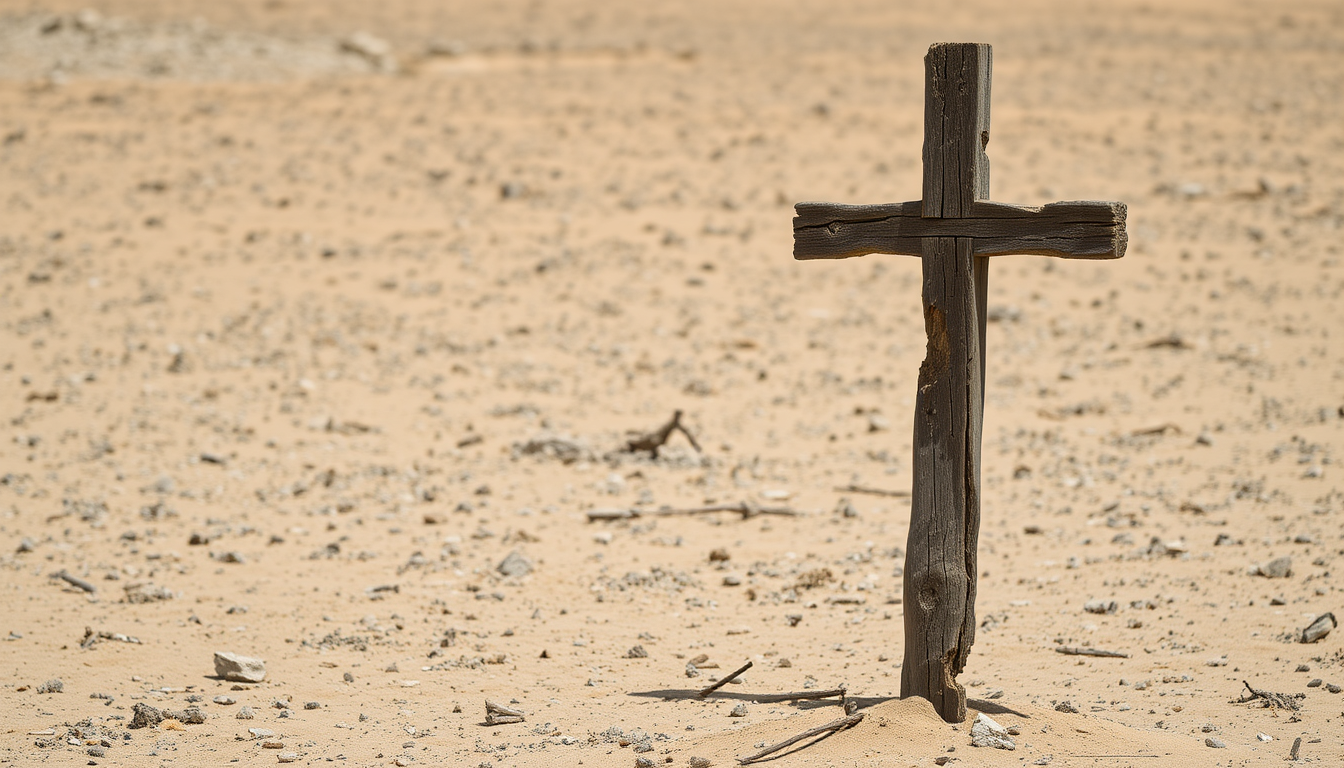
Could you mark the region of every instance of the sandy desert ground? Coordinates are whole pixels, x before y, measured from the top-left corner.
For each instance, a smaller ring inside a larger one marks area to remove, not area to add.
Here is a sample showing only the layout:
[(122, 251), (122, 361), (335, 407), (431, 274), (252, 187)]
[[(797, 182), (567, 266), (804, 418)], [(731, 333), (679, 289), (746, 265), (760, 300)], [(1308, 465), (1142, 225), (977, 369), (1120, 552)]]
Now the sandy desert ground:
[[(876, 2), (385, 2), (0, 1), (0, 418), (0, 762), (16, 765), (718, 766), (843, 714), (839, 701), (759, 702), (761, 695), (842, 687), (865, 715), (859, 725), (766, 762), (776, 766), (1229, 766), (1344, 763), (1344, 630), (1299, 642), (1317, 616), (1344, 611), (1344, 265), (1344, 8), (1333, 2), (966, 2), (947, 8)], [(977, 639), (964, 675), (972, 707), (1016, 732), (1014, 751), (971, 746), (970, 723), (947, 725), (922, 700), (899, 700), (906, 499), (841, 489), (909, 490), (912, 404), (924, 346), (918, 261), (893, 255), (807, 263), (792, 260), (791, 206), (798, 201), (893, 202), (919, 197), (924, 50), (937, 40), (993, 43), (993, 198), (1000, 201), (1119, 200), (1129, 204), (1129, 254), (1115, 262), (996, 257), (991, 268)], [(699, 450), (678, 432), (654, 454), (624, 450), (629, 432), (656, 429), (680, 409)], [(264, 659), (265, 681), (239, 684), (215, 676), (216, 651)], [(790, 508), (800, 516), (656, 515), (656, 510), (744, 504)], [(525, 711), (523, 723), (485, 725), (486, 698)], [(750, 660), (749, 672), (704, 700), (694, 692)], [(592, 510), (639, 510), (627, 520), (589, 522)], [(1248, 686), (1280, 696), (1246, 702)]]

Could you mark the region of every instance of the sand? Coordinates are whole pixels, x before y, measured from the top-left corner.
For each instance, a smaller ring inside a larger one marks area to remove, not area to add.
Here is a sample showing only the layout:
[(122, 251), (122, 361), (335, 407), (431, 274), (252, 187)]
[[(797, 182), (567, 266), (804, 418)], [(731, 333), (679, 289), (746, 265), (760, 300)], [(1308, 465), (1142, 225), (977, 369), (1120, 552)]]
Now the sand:
[[(273, 764), (532, 766), (735, 765), (735, 758), (844, 714), (839, 701), (756, 703), (759, 694), (843, 687), (865, 717), (859, 725), (765, 763), (786, 766), (1281, 765), (1298, 739), (1301, 762), (1344, 763), (1344, 630), (1303, 645), (1300, 631), (1326, 611), (1341, 615), (1344, 275), (1344, 10), (1331, 3), (965, 3), (946, 9), (871, 3), (496, 3), (111, 0), (0, 5), (0, 566), (0, 763), (178, 765)], [(798, 201), (893, 202), (919, 197), (924, 50), (939, 40), (993, 43), (992, 197), (998, 201), (1120, 200), (1129, 204), (1129, 254), (1115, 262), (996, 257), (990, 287), (977, 636), (963, 681), (973, 708), (1014, 729), (1015, 751), (971, 747), (970, 723), (944, 724), (923, 700), (899, 700), (907, 499), (840, 490), (849, 485), (909, 491), (912, 405), (924, 347), (918, 262), (901, 256), (798, 263), (791, 258), (791, 206)], [(622, 451), (628, 432), (654, 430), (679, 410), (700, 451), (678, 432), (655, 454)], [(215, 651), (264, 659), (265, 681), (241, 684), (215, 677)], [(657, 516), (651, 510), (749, 503), (802, 514)], [(525, 711), (523, 723), (485, 726), (486, 698)], [(693, 692), (749, 660), (750, 671), (704, 700)], [(177, 719), (131, 729), (137, 704), (169, 711)], [(1300, 709), (1241, 702), (1248, 684)], [(588, 522), (599, 509), (640, 509), (633, 520)], [(1114, 650), (1125, 657), (1067, 656), (1059, 648)], [(1269, 577), (1256, 569), (1284, 556), (1291, 574)]]

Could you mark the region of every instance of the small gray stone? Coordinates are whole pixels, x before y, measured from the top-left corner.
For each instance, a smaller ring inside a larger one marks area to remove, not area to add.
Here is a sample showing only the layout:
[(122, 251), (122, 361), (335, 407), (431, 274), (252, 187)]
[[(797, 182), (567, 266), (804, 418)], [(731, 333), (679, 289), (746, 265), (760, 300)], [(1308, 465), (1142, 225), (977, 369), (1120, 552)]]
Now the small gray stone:
[(214, 666), (216, 675), (226, 680), (237, 682), (258, 683), (263, 681), (266, 674), (265, 665), (263, 659), (242, 656), (229, 652), (214, 652)]
[(315, 710), (320, 709), (322, 705), (318, 702), (314, 701), (308, 701), (310, 702), (305, 702), (304, 707), (305, 710)]
[(746, 717), (748, 713), (747, 706), (743, 703), (739, 703), (729, 712), (729, 717)]
[(352, 683), (355, 679), (352, 673), (347, 671), (347, 672), (343, 673), (343, 680), (348, 683)]
[(522, 577), (531, 573), (533, 569), (533, 565), (531, 561), (515, 549), (507, 555), (498, 565), (496, 569), (500, 574), (510, 577)]
[(1282, 556), (1256, 566), (1255, 573), (1268, 578), (1286, 578), (1292, 576), (1292, 561), (1290, 556)]
[(642, 658), (647, 658), (649, 653), (640, 645), (635, 645), (628, 650), (625, 656), (627, 658), (633, 659)]
[(136, 729), (158, 725), (164, 718), (162, 712), (156, 708), (143, 703), (136, 703), (133, 708), (133, 716), (129, 728)]
[(244, 706), (240, 708), (235, 717), (240, 720), (249, 720), (254, 719), (255, 715), (253, 708), (249, 706)]
[(236, 703), (235, 699), (226, 695), (219, 695), (221, 696), (216, 696), (212, 699), (213, 703), (226, 706)]
[(647, 757), (641, 756), (636, 758), (635, 764), (637, 768), (653, 768), (655, 764), (653, 760)]
[(252, 738), (258, 740), (267, 739), (275, 735), (274, 731), (263, 728), (249, 728), (248, 731)]
[(1115, 613), (1118, 609), (1118, 604), (1116, 601), (1092, 600), (1085, 603), (1084, 610), (1089, 613), (1106, 615)]
[(1336, 627), (1338, 623), (1333, 613), (1327, 612), (1317, 617), (1309, 626), (1302, 630), (1300, 642), (1305, 644), (1314, 643), (1325, 637)]
[(1206, 737), (1205, 742), (1207, 747), (1219, 749), (1227, 747), (1226, 743), (1219, 739), (1214, 737)]
[(1323, 684), (1323, 680), (1319, 678), (1315, 678), (1310, 681), (1306, 684), (1306, 687), (1311, 688), (1319, 687)]
[(1075, 714), (1079, 713), (1078, 707), (1068, 700), (1059, 702), (1055, 707), (1055, 710), (1061, 712)]
[(86, 751), (86, 754), (91, 757), (99, 757), (97, 758), (105, 757), (106, 753), (106, 749), (100, 745), (96, 745), (94, 746), (89, 746)]
[(165, 719), (174, 719), (185, 724), (203, 724), (206, 719), (204, 713), (198, 708), (193, 706), (179, 711), (166, 710), (162, 712)]
[(60, 693), (63, 692), (63, 681), (58, 678), (54, 678), (37, 685), (36, 692), (40, 694)]

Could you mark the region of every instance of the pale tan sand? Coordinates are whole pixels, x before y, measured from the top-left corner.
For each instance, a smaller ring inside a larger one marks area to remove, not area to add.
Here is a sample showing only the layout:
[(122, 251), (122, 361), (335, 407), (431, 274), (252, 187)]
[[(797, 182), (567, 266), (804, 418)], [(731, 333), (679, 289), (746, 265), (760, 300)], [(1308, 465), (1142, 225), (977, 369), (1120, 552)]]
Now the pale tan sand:
[[(700, 756), (718, 766), (841, 714), (834, 702), (754, 704), (751, 695), (844, 685), (869, 713), (860, 724), (767, 766), (1024, 765), (1051, 754), (1054, 766), (1281, 765), (1299, 736), (1303, 761), (1344, 763), (1344, 630), (1308, 646), (1293, 641), (1319, 613), (1340, 611), (1344, 365), (1340, 234), (1344, 216), (1344, 12), (1337, 4), (1211, 3), (963, 3), (949, 9), (870, 3), (492, 3), (111, 2), (76, 21), (81, 2), (0, 3), (0, 418), (0, 562), (6, 571), (0, 601), (0, 759), (10, 764), (265, 765), (292, 751), (302, 764), (494, 766), (684, 764)], [(906, 501), (834, 491), (849, 483), (908, 490), (911, 411), (924, 342), (916, 260), (879, 256), (815, 264), (790, 258), (794, 201), (887, 202), (919, 196), (924, 49), (937, 40), (993, 43), (993, 199), (1010, 203), (1101, 198), (1129, 203), (1129, 255), (1100, 264), (1006, 256), (992, 265), (977, 638), (963, 680), (974, 706), (1020, 731), (1015, 752), (970, 747), (969, 722), (955, 727), (899, 694)], [(589, 524), (587, 510), (746, 502), (803, 510), (800, 518), (711, 515)], [(681, 408), (704, 454), (676, 435), (659, 459), (604, 456)], [(267, 680), (240, 690), (213, 677), (216, 650), (264, 658)], [(127, 730), (135, 703), (181, 711), (197, 695), (205, 723)], [(1298, 712), (1239, 705), (1243, 682), (1304, 697)], [(527, 441), (546, 435), (574, 440), (576, 462), (522, 452)], [(749, 659), (745, 680), (702, 702), (687, 696)], [(486, 697), (527, 712), (522, 724), (484, 727)], [(495, 567), (515, 549), (534, 565), (529, 575), (503, 576)], [(1290, 555), (1289, 578), (1251, 575), (1254, 565)], [(396, 66), (368, 40), (343, 53), (339, 42), (360, 31), (386, 42)], [(1057, 645), (1121, 651), (1129, 658), (1062, 656)], [(169, 600), (128, 602), (134, 584), (169, 591)], [(86, 628), (135, 638), (80, 647)], [(718, 665), (688, 679), (685, 664), (701, 653)], [(97, 587), (93, 597), (51, 575), (62, 570)], [(97, 758), (68, 738), (115, 741)], [(1090, 600), (1116, 601), (1115, 614), (1085, 612)]]

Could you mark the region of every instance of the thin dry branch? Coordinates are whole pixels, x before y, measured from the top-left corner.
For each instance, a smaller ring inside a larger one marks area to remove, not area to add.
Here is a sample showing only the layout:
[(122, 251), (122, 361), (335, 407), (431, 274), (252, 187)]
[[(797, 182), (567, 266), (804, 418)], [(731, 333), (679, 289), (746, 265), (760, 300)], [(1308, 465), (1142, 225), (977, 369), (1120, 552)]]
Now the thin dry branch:
[(774, 694), (763, 694), (753, 697), (757, 703), (771, 703), (800, 700), (815, 700), (839, 696), (843, 699), (846, 692), (844, 687), (832, 689), (813, 691), (808, 691)]
[(1113, 658), (1129, 658), (1129, 654), (1121, 652), (1083, 647), (1059, 646), (1055, 648), (1056, 652), (1067, 655), (1074, 655)]
[(697, 697), (702, 698), (722, 687), (737, 677), (745, 672), (753, 666), (753, 662), (747, 661), (743, 666), (716, 682), (702, 689), (697, 693)]
[(485, 725), (498, 725), (524, 722), (525, 714), (523, 710), (500, 704), (491, 700), (487, 699), (485, 703), (486, 715)]
[(801, 741), (826, 733), (840, 731), (858, 724), (864, 717), (866, 713), (858, 712), (805, 731), (751, 755), (738, 759), (739, 765), (748, 765)]
[(834, 490), (838, 492), (864, 494), (888, 497), (911, 497), (910, 491), (884, 489), (853, 484), (844, 486), (837, 486)]
[(681, 420), (683, 414), (682, 410), (675, 410), (670, 421), (658, 429), (650, 432), (631, 434), (627, 439), (624, 450), (628, 452), (646, 451), (656, 456), (658, 449), (668, 441), (673, 433), (679, 431), (685, 436), (696, 451), (703, 453), (702, 449), (691, 433), (682, 425)]
[(748, 501), (732, 504), (711, 505), (691, 508), (648, 510), (629, 508), (590, 510), (587, 514), (589, 522), (632, 519), (644, 517), (659, 517), (686, 516), (722, 512), (734, 512), (740, 514), (744, 520), (761, 515), (769, 515), (795, 517), (803, 516), (803, 512), (787, 507), (763, 507)]

